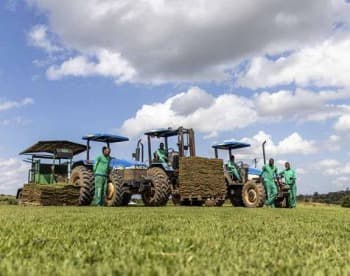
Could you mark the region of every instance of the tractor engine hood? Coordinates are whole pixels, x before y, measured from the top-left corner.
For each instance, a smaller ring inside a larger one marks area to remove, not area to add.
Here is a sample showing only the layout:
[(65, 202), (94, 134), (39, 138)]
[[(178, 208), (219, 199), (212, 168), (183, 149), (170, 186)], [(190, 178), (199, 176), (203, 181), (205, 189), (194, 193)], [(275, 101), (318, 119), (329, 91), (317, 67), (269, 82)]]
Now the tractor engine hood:
[(258, 169), (254, 168), (248, 168), (248, 174), (254, 175), (258, 176), (261, 175), (262, 171)]
[(146, 164), (143, 163), (138, 161), (130, 160), (126, 160), (122, 159), (112, 158), (110, 163), (110, 167), (111, 167), (114, 169), (122, 168), (135, 167), (146, 167)]

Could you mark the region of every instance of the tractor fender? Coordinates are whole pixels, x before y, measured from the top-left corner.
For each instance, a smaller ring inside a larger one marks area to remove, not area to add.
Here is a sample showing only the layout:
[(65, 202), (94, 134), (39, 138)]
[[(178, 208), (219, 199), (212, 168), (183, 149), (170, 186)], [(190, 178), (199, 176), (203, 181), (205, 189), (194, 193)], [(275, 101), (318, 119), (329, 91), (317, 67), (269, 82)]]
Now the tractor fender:
[(162, 169), (166, 172), (172, 172), (174, 171), (172, 167), (170, 167), (166, 164), (162, 163), (153, 163), (149, 168), (157, 167)]
[(78, 166), (82, 166), (86, 167), (90, 169), (92, 169), (92, 165), (93, 167), (94, 161), (92, 160), (89, 161), (85, 160), (81, 160), (74, 162), (71, 169), (73, 170), (74, 168)]

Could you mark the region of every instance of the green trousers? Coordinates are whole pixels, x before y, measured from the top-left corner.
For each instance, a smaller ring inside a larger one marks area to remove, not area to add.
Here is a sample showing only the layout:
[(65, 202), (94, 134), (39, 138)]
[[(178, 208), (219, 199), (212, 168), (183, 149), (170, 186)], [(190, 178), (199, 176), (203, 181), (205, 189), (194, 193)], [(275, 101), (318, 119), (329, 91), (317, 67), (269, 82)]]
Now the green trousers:
[(265, 181), (265, 186), (267, 197), (267, 201), (266, 199), (265, 205), (266, 205), (270, 206), (275, 207), (275, 202), (277, 195), (278, 192), (277, 187), (274, 181), (275, 180), (266, 180), (265, 178), (264, 183)]
[(97, 175), (96, 174), (94, 183), (95, 187), (94, 198), (92, 204), (92, 205), (97, 206), (103, 206), (106, 195), (107, 189), (107, 177), (105, 176)]
[(297, 198), (296, 192), (297, 194), (296, 184), (294, 183), (295, 184), (290, 184), (289, 187), (290, 187), (289, 194), (289, 204), (290, 208), (295, 208), (296, 206), (296, 196)]

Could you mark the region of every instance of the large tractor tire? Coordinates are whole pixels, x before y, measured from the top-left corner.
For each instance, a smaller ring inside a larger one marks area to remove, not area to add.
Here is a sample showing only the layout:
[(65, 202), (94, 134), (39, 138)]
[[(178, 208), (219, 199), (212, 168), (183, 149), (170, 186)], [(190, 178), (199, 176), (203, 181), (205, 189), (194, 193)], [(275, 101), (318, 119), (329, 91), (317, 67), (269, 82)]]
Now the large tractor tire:
[(92, 171), (83, 166), (76, 166), (72, 171), (70, 179), (70, 184), (79, 186), (80, 188), (79, 205), (90, 205), (93, 199), (94, 193), (94, 179)]
[(248, 181), (243, 185), (242, 194), (242, 199), (245, 207), (252, 208), (262, 207), (265, 203), (266, 195), (264, 187), (261, 183), (253, 181)]
[(232, 205), (232, 206), (237, 207), (241, 207), (245, 206), (242, 197), (242, 186), (238, 186), (236, 187), (230, 187), (228, 190), (228, 197)]
[(121, 172), (119, 171), (113, 170), (110, 174), (109, 181), (107, 189), (107, 193), (105, 201), (107, 206), (127, 206), (129, 203), (131, 199), (131, 195), (128, 191), (128, 190), (123, 184), (123, 176)]
[(157, 167), (152, 167), (154, 168), (149, 168), (147, 171), (147, 176), (151, 178), (151, 188), (142, 193), (142, 199), (145, 205), (148, 206), (164, 206), (167, 204), (169, 197), (171, 193), (171, 188), (169, 184), (169, 180), (167, 175), (162, 169)]

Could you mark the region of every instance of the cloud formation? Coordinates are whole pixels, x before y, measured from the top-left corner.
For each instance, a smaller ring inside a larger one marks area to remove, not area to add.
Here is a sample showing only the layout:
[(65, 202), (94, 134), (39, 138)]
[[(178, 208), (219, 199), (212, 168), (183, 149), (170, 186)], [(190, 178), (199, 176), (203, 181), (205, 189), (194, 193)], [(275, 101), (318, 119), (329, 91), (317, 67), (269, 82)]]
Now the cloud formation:
[(144, 105), (136, 112), (135, 116), (128, 119), (124, 122), (120, 130), (124, 135), (135, 136), (141, 134), (142, 130), (163, 127), (177, 127), (181, 125), (185, 127), (193, 127), (198, 131), (206, 134), (211, 137), (215, 136), (219, 131), (228, 131), (245, 127), (253, 123), (257, 120), (257, 115), (252, 101), (247, 98), (238, 96), (234, 94), (223, 94), (215, 98), (203, 90), (197, 87), (193, 87), (187, 91), (178, 94), (161, 103), (156, 103)]
[(297, 50), (288, 56), (282, 56), (276, 60), (266, 57), (259, 57), (252, 59), (248, 68), (237, 80), (237, 85), (254, 89), (264, 87), (272, 87), (278, 85), (282, 85), (295, 84), (302, 87), (311, 86), (326, 87), (324, 86), (346, 87), (350, 88), (350, 80), (348, 76), (350, 71), (350, 64), (348, 61), (350, 58), (350, 38), (334, 40), (327, 40), (320, 44), (314, 46), (310, 46)]
[(0, 111), (10, 110), (10, 109), (23, 107), (24, 106), (29, 105), (34, 103), (34, 100), (31, 98), (27, 97), (23, 99), (18, 101), (12, 101), (4, 99), (0, 99)]
[(23, 186), (27, 178), (27, 174), (29, 169), (28, 165), (22, 161), (16, 158), (2, 159), (0, 157), (0, 189), (1, 193), (6, 194), (16, 194), (17, 189)]
[[(257, 55), (276, 54), (320, 42), (328, 38), (333, 31), (335, 25), (349, 21), (348, 15), (350, 8), (346, 1), (322, 0), (311, 0), (306, 2), (274, 0), (261, 2), (241, 0), (237, 1), (223, 0), (219, 2), (204, 0), (184, 1), (118, 0), (78, 0), (74, 1), (66, 0), (26, 0), (29, 4), (43, 12), (48, 18), (50, 31), (58, 37), (62, 46), (78, 53), (73, 59), (84, 57), (86, 64), (94, 63), (101, 50), (120, 57), (121, 63), (125, 63), (136, 72), (122, 81), (155, 83), (193, 81), (223, 81), (231, 78), (229, 71), (242, 61)], [(60, 68), (58, 75), (62, 77), (69, 75), (82, 76), (64, 66), (70, 59), (52, 68)], [(37, 39), (39, 47), (50, 48), (45, 39), (45, 29), (41, 28)], [(114, 76), (113, 67), (103, 73), (98, 70), (94, 72), (103, 76)]]
[(242, 96), (232, 93), (225, 93), (215, 97), (209, 93), (197, 87), (193, 87), (188, 90), (171, 97), (162, 103), (160, 102), (144, 105), (131, 117), (124, 122), (120, 130), (126, 135), (135, 136), (140, 134), (141, 130), (171, 126), (175, 127), (181, 125), (188, 127), (193, 127), (198, 131), (205, 134), (207, 138), (215, 137), (221, 132), (232, 131), (237, 129), (246, 127), (258, 122), (263, 122), (268, 119), (271, 123), (281, 120), (302, 121), (324, 121), (330, 119), (338, 119), (334, 129), (346, 131), (350, 126), (348, 119), (350, 112), (350, 105), (339, 104), (337, 101), (350, 98), (349, 92), (341, 91), (327, 91), (315, 92), (299, 89), (292, 91), (283, 90), (275, 92), (263, 92), (252, 97)]

